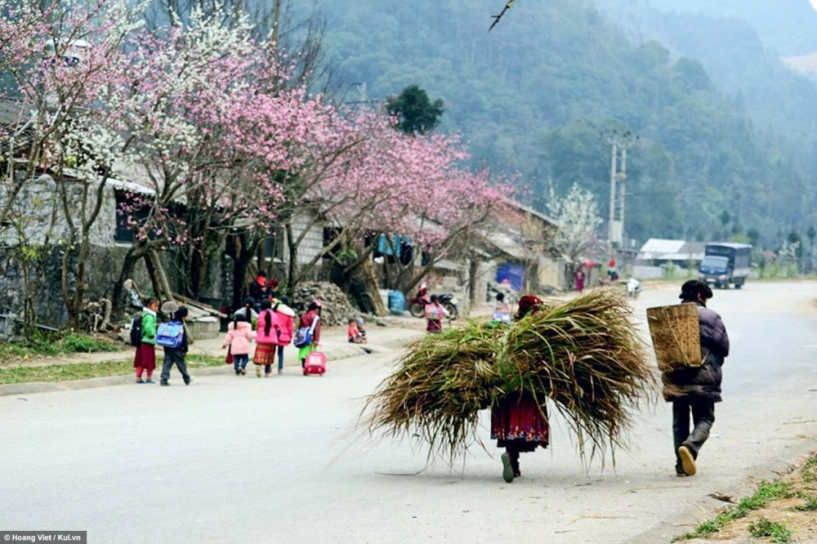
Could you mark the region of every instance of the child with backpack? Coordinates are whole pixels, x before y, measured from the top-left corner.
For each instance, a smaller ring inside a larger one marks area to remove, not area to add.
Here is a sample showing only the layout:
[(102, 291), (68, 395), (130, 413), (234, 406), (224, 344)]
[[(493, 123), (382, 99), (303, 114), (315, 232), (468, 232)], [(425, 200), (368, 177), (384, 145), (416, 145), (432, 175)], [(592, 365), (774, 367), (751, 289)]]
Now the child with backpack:
[(227, 334), (223, 342), (223, 349), (228, 347), (233, 358), (234, 370), (236, 375), (246, 375), (246, 367), (249, 361), (250, 346), (257, 333), (252, 331), (252, 326), (245, 315), (236, 312), (232, 321), (229, 325)]
[(189, 309), (181, 305), (175, 312), (171, 321), (160, 324), (157, 331), (156, 343), (164, 349), (164, 359), (160, 382), (160, 386), (169, 386), (169, 379), (170, 369), (175, 364), (182, 375), (185, 385), (189, 385), (192, 379), (187, 370), (185, 358), (188, 350), (188, 336), (185, 324)]
[[(159, 301), (155, 298), (151, 297), (147, 299), (141, 315), (136, 317), (132, 325), (132, 342), (138, 339), (137, 348), (134, 361), (134, 367), (136, 371), (136, 384), (153, 384), (152, 375), (156, 365), (156, 356), (155, 351), (157, 319), (157, 312), (159, 308)], [(143, 372), (146, 372), (147, 381), (142, 379)]]

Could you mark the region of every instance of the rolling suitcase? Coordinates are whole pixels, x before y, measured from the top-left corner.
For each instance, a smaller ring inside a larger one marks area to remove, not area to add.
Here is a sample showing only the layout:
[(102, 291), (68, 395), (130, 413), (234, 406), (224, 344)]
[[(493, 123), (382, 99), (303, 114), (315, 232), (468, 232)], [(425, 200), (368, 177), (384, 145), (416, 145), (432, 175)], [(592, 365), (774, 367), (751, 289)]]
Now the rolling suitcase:
[(323, 352), (313, 351), (306, 356), (303, 372), (304, 375), (317, 374), (322, 376), (326, 370), (326, 358)]

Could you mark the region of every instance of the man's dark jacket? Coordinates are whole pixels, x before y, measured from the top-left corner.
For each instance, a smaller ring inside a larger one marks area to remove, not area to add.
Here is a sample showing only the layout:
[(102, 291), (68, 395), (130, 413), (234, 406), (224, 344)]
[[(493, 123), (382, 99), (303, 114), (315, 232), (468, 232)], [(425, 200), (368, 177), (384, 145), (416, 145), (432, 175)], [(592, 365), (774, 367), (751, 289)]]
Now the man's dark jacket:
[(697, 368), (689, 368), (663, 373), (662, 378), (664, 385), (664, 398), (668, 401), (696, 398), (704, 399), (714, 402), (721, 402), (722, 367), (725, 359), (729, 354), (730, 345), (728, 336), (722, 320), (718, 313), (704, 307), (698, 302), (701, 345), (704, 362), (702, 366)]

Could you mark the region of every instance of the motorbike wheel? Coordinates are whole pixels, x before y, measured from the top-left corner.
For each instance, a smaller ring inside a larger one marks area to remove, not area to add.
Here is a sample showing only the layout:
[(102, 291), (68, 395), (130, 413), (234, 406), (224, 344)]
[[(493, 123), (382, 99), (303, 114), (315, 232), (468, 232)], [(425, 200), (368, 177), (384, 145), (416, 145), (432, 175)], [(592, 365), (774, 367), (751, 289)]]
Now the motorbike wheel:
[(445, 303), (444, 306), (445, 310), (449, 313), (449, 319), (453, 320), (458, 318), (458, 310), (456, 306), (450, 303)]
[(424, 316), (424, 310), (423, 306), (416, 302), (412, 303), (409, 309), (410, 313), (412, 316), (420, 318)]

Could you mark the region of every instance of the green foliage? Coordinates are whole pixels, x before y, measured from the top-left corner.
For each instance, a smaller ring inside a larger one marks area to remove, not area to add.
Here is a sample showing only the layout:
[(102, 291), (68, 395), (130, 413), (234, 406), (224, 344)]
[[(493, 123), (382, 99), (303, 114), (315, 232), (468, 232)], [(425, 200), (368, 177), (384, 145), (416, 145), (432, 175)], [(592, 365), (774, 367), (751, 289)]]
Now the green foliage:
[[(4, 368), (0, 369), (0, 385), (36, 382), (59, 382), (122, 375), (131, 375), (133, 368), (132, 360), (125, 361), (113, 361), (97, 363), (76, 363), (41, 366), (25, 366)], [(199, 355), (189, 355), (186, 359), (189, 368), (217, 367), (224, 366), (224, 358)]]
[(735, 506), (728, 508), (714, 519), (701, 524), (692, 532), (677, 537), (672, 541), (681, 541), (707, 537), (722, 530), (734, 520), (746, 517), (751, 512), (763, 508), (772, 501), (789, 497), (790, 493), (788, 484), (780, 481), (768, 482), (763, 480), (753, 496), (743, 499)]
[[(597, 195), (602, 218), (608, 216), (610, 152), (605, 136), (615, 129), (631, 130), (641, 136), (641, 142), (628, 151), (626, 235), (641, 240), (651, 237), (710, 237), (723, 210), (740, 210), (741, 221), (763, 233), (771, 233), (777, 224), (800, 224), (811, 208), (816, 194), (795, 167), (790, 151), (773, 131), (760, 132), (738, 100), (727, 97), (711, 78), (710, 66), (691, 55), (674, 60), (668, 48), (655, 40), (636, 45), (586, 1), (564, 0), (517, 3), (493, 33), (485, 30), (490, 10), (467, 0), (433, 1), (371, 0), (343, 3), (318, 0), (331, 23), (325, 42), (329, 59), (352, 81), (365, 81), (372, 96), (384, 98), (413, 83), (446, 100), (446, 113), (441, 129), (460, 132), (477, 162), (498, 170), (519, 171), (537, 209), (544, 211), (549, 180), (563, 194), (575, 183)], [(803, 99), (801, 103), (817, 110), (817, 100)], [(778, 110), (784, 92), (774, 94)], [(781, 78), (764, 78), (769, 85)]]
[(802, 473), (804, 481), (808, 483), (812, 483), (817, 481), (817, 457), (811, 457), (806, 463), (802, 469)]
[(751, 535), (757, 538), (769, 538), (773, 543), (786, 544), (791, 542), (792, 532), (783, 522), (774, 522), (765, 518), (761, 518), (756, 522), (752, 522), (749, 526), (749, 531)]
[(78, 334), (68, 334), (64, 335), (35, 332), (27, 339), (20, 342), (0, 343), (0, 360), (4, 361), (15, 360), (24, 360), (80, 353), (115, 352), (121, 350), (121, 346), (105, 338)]
[(397, 129), (408, 134), (427, 134), (434, 130), (438, 125), (444, 110), (442, 99), (430, 100), (427, 92), (416, 85), (411, 85), (404, 89), (399, 96), (388, 99), (386, 103), (386, 109), (389, 114), (398, 119)]

